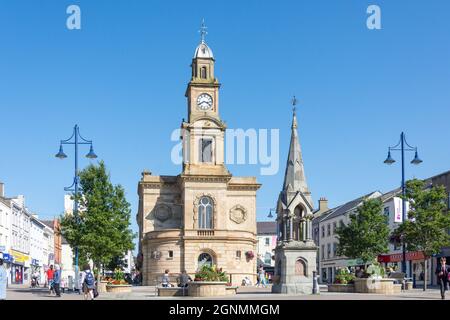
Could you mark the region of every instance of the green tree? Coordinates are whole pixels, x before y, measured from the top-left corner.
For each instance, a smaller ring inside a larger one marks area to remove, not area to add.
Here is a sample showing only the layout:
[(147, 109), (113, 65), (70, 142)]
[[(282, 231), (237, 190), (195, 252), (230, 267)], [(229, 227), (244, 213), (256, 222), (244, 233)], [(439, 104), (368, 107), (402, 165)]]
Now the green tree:
[(123, 255), (119, 256), (113, 257), (106, 267), (109, 270), (113, 271), (119, 268), (120, 269), (122, 270), (128, 266), (125, 259)]
[(129, 250), (134, 249), (133, 240), (135, 236), (130, 227), (130, 221), (131, 211), (130, 206), (125, 197), (125, 193), (123, 187), (119, 185), (114, 186), (110, 181), (110, 177), (106, 170), (104, 163), (101, 162), (97, 165), (90, 165), (79, 173), (82, 192), (78, 195), (79, 205), (78, 217), (71, 215), (63, 215), (60, 217), (61, 227), (61, 233), (72, 247), (78, 247), (79, 251), (80, 261), (87, 261), (92, 259), (95, 268), (102, 269), (106, 266), (115, 258), (124, 254)]
[(357, 209), (356, 214), (350, 214), (350, 222), (346, 225), (342, 226), (337, 229), (337, 236), (339, 241), (338, 250), (338, 255), (342, 255), (354, 259), (360, 258), (366, 263), (373, 263), (378, 255), (389, 251), (389, 230), (387, 218), (382, 212), (383, 204), (380, 199), (367, 199)]
[(423, 290), (426, 290), (427, 276), (427, 261), (431, 256), (440, 252), (442, 247), (450, 245), (450, 237), (447, 230), (450, 226), (450, 217), (446, 211), (447, 207), (446, 201), (448, 197), (444, 186), (433, 186), (430, 188), (425, 188), (425, 183), (417, 179), (406, 182), (406, 199), (409, 200), (410, 208), (408, 215), (408, 219), (401, 224), (393, 233), (393, 236), (402, 240), (406, 245), (408, 251), (421, 251), (424, 255), (424, 264), (425, 268), (424, 275), (424, 285)]

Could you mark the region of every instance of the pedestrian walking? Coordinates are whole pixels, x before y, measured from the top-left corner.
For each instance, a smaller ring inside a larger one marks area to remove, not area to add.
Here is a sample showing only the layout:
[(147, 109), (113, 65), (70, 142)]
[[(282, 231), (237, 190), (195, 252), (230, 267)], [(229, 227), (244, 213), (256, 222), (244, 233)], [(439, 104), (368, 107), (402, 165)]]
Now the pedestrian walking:
[(57, 263), (55, 266), (55, 270), (53, 280), (53, 286), (55, 293), (57, 297), (61, 297), (60, 287), (61, 283), (61, 270), (59, 265)]
[(265, 272), (263, 266), (261, 265), (259, 269), (259, 282), (257, 286), (259, 287), (259, 285), (263, 286), (264, 288), (266, 287)]
[(52, 294), (53, 290), (53, 282), (54, 274), (53, 265), (50, 265), (49, 269), (46, 272), (47, 282), (49, 289), (49, 294)]
[(437, 279), (440, 286), (441, 298), (445, 300), (445, 293), (448, 289), (448, 285), (450, 272), (450, 268), (446, 263), (446, 259), (447, 258), (443, 257), (440, 260), (440, 264), (437, 266), (435, 274), (437, 275)]
[(89, 264), (85, 264), (87, 265), (84, 265), (83, 270), (81, 277), (82, 290), (84, 294), (84, 299), (86, 300), (91, 299), (89, 300), (94, 300), (95, 279), (94, 275), (92, 272)]
[(6, 292), (8, 276), (6, 269), (3, 264), (3, 259), (0, 258), (0, 300), (6, 300)]

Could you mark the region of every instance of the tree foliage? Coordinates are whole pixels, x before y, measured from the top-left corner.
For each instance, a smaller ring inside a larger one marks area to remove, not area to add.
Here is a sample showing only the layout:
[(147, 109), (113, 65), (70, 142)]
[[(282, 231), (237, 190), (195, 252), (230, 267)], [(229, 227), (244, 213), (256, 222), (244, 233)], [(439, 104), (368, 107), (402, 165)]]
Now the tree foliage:
[(408, 219), (401, 224), (393, 233), (394, 236), (401, 239), (405, 242), (408, 251), (422, 251), (426, 257), (439, 253), (442, 247), (450, 245), (450, 238), (448, 232), (450, 225), (450, 217), (446, 211), (447, 207), (446, 201), (448, 197), (444, 186), (433, 186), (430, 188), (425, 188), (425, 182), (415, 179), (407, 182), (406, 187), (406, 198), (410, 204), (410, 209), (408, 213)]
[(357, 209), (357, 214), (350, 214), (350, 222), (346, 225), (342, 226), (337, 229), (337, 235), (339, 242), (337, 253), (352, 259), (359, 258), (366, 262), (373, 262), (379, 254), (388, 252), (389, 248), (389, 230), (387, 218), (382, 212), (383, 204), (380, 199), (367, 199)]
[(63, 215), (60, 217), (61, 227), (61, 233), (72, 247), (78, 247), (80, 259), (80, 261), (87, 261), (92, 259), (96, 267), (105, 266), (109, 264), (113, 259), (119, 256), (123, 256), (127, 251), (134, 249), (133, 239), (135, 236), (130, 228), (130, 221), (131, 211), (130, 206), (125, 197), (125, 193), (123, 187), (119, 185), (114, 186), (110, 181), (110, 177), (106, 170), (104, 163), (101, 162), (97, 165), (91, 165), (85, 168), (79, 175), (82, 192), (78, 194), (79, 208), (78, 215)]

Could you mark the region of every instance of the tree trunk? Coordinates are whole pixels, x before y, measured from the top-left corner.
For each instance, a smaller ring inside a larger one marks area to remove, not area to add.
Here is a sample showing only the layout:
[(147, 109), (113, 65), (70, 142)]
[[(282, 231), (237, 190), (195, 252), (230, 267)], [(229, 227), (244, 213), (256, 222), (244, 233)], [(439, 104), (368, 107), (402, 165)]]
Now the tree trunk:
[(428, 274), (427, 269), (427, 257), (425, 257), (424, 262), (424, 282), (423, 291), (426, 291), (427, 287), (427, 272)]

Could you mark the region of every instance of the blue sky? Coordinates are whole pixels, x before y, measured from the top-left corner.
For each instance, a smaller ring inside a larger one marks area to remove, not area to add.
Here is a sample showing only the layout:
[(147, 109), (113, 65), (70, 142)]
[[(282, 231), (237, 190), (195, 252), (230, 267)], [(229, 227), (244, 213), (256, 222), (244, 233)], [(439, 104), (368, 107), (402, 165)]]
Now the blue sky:
[[(69, 158), (62, 162), (54, 157), (61, 139), (68, 139), (75, 124), (79, 124), (82, 136), (93, 140), (96, 152), (109, 168), (113, 182), (124, 186), (133, 209), (133, 227), (136, 231), (137, 185), (142, 169), (149, 169), (155, 174), (178, 175), (182, 169), (169, 160), (173, 145), (170, 136), (188, 114), (184, 94), (190, 75), (191, 58), (199, 40), (198, 31), (201, 19), (205, 18), (209, 33), (206, 39), (216, 57), (216, 75), (222, 84), (220, 103), (221, 118), (232, 128), (280, 129), (280, 170), (276, 176), (259, 176), (260, 165), (233, 165), (228, 167), (234, 175), (257, 176), (263, 186), (257, 194), (258, 219), (265, 220), (270, 207), (274, 207), (281, 187), (289, 143), (291, 119), (290, 99), (294, 93), (299, 99), (299, 128), (307, 178), (315, 202), (324, 195), (332, 207), (374, 190), (388, 191), (400, 185), (400, 164), (389, 167), (383, 164), (389, 146), (397, 143), (401, 130), (405, 131), (410, 144), (417, 145), (424, 163), (419, 167), (407, 166), (407, 177), (424, 178), (450, 169), (449, 127), (450, 109), (450, 26), (449, 21), (450, 1), (397, 1), (365, 0), (339, 1), (207, 1), (130, 1), (72, 0), (10, 1), (0, 0), (0, 181), (5, 182), (7, 195), (25, 194), (28, 207), (44, 218), (59, 215), (63, 209), (63, 187), (71, 185), (73, 174), (73, 151), (66, 149)], [(72, 4), (80, 5), (82, 13), (82, 30), (66, 29), (66, 8)], [(367, 30), (367, 7), (371, 4), (379, 4), (382, 14), (382, 30)], [(82, 158), (81, 165), (86, 166), (90, 161)]]

